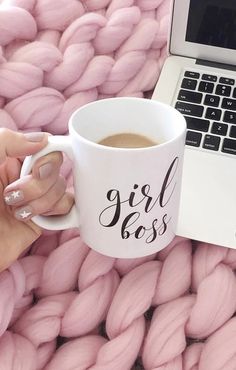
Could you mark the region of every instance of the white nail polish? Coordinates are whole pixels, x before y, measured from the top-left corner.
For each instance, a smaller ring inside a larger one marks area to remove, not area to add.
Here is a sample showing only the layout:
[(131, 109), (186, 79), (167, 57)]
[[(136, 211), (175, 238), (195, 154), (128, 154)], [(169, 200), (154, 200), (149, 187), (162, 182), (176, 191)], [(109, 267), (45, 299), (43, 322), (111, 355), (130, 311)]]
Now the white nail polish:
[(26, 220), (30, 218), (33, 215), (31, 207), (25, 207), (20, 209), (19, 209), (15, 212), (15, 216), (17, 219), (23, 221), (21, 220)]
[(4, 196), (4, 201), (5, 199), (6, 204), (11, 205), (16, 204), (18, 202), (22, 201), (24, 198), (23, 192), (20, 190), (16, 190), (8, 193)]

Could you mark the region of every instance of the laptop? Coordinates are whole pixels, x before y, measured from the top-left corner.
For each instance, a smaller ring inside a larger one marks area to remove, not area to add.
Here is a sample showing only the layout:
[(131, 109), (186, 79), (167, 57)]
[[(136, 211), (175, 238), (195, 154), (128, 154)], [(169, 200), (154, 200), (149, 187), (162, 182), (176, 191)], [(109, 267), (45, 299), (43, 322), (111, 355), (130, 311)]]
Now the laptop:
[(153, 94), (152, 98), (173, 106), (186, 117), (187, 128), (179, 219), (177, 230), (177, 235), (214, 244), (232, 248), (236, 248), (236, 0), (174, 0), (172, 6), (172, 15), (170, 33), (168, 45), (169, 54), (165, 62), (159, 79)]

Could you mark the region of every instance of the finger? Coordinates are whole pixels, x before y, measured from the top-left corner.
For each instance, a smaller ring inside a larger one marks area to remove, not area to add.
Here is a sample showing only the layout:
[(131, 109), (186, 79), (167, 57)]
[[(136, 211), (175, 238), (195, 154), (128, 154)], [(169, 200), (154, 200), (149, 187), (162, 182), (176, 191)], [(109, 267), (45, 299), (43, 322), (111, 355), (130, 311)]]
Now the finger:
[(66, 188), (66, 182), (64, 178), (60, 176), (58, 180), (50, 190), (40, 198), (30, 202), (22, 207), (19, 207), (14, 210), (14, 214), (17, 219), (23, 221), (27, 221), (31, 218), (36, 215), (43, 214), (52, 210), (55, 204), (64, 196)]
[(39, 151), (44, 147), (45, 147), (47, 143), (47, 139), (48, 135), (45, 133), (40, 132), (28, 133), (25, 134), (16, 132), (5, 128), (0, 128), (0, 163), (3, 163), (7, 157), (16, 157), (25, 156), (29, 155), (34, 154)]
[[(63, 160), (63, 156), (61, 152), (55, 152), (44, 156), (38, 159), (35, 163), (32, 170), (33, 177), (38, 178), (40, 178), (40, 174), (42, 171), (41, 167), (50, 162), (55, 163), (53, 164), (55, 171), (57, 167), (58, 168), (58, 172)], [(6, 167), (7, 179), (5, 182), (5, 187), (6, 185), (11, 184), (12, 189), (15, 187), (14, 182), (19, 179), (21, 167), (22, 165), (21, 161), (18, 159), (12, 158), (8, 158), (5, 162)], [(40, 172), (39, 171), (40, 168)]]
[(50, 168), (47, 163), (52, 163), (53, 165), (53, 170), (58, 172), (59, 174), (59, 171), (63, 161), (63, 156), (61, 152), (53, 152), (38, 159), (35, 163), (32, 170), (33, 177), (40, 179), (45, 176), (47, 176), (47, 173), (51, 174), (50, 173)]
[(7, 158), (7, 159), (4, 164), (5, 171), (1, 174), (6, 173), (7, 178), (7, 182), (5, 183), (5, 187), (9, 185), (8, 184), (13, 182), (17, 180), (19, 178), (20, 174), (21, 167), (21, 163), (18, 159), (14, 158)]
[(44, 157), (40, 158), (36, 163), (33, 172), (33, 174), (25, 176), (22, 178), (17, 180), (6, 187), (4, 191), (4, 198), (7, 205), (17, 205), (19, 206), (41, 197), (53, 186), (58, 179), (60, 168), (62, 161), (62, 157), (61, 153), (57, 152), (53, 152)]
[(66, 214), (70, 211), (72, 206), (74, 203), (74, 196), (70, 193), (68, 192), (63, 195), (63, 197), (53, 206), (52, 210), (49, 211), (44, 213), (45, 216), (56, 215), (61, 215)]

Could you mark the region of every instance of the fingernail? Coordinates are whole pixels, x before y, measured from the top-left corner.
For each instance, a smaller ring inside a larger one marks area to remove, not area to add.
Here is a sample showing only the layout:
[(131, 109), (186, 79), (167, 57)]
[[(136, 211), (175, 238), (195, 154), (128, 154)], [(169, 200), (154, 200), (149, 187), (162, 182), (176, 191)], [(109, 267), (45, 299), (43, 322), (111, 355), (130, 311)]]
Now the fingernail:
[(16, 190), (5, 194), (4, 197), (5, 203), (9, 205), (12, 205), (17, 203), (23, 200), (24, 198), (23, 192), (20, 190)]
[(27, 140), (31, 142), (39, 142), (43, 140), (45, 136), (45, 133), (43, 132), (33, 132), (29, 133), (25, 133), (24, 135)]
[(52, 172), (52, 167), (53, 169), (52, 163), (49, 162), (43, 165), (39, 168), (39, 175), (40, 179), (46, 179)]
[(25, 207), (19, 209), (15, 211), (15, 218), (21, 221), (27, 220), (31, 218), (33, 215), (32, 208), (29, 206)]

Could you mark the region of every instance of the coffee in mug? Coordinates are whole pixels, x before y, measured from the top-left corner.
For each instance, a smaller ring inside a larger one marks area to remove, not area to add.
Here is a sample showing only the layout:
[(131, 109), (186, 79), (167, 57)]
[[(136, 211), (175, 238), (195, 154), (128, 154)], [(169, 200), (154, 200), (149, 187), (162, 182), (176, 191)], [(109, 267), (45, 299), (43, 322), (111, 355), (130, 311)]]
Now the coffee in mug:
[(120, 133), (118, 134), (112, 135), (105, 138), (101, 140), (98, 144), (110, 147), (123, 148), (142, 148), (157, 145), (154, 141), (144, 136), (136, 134), (130, 133)]
[[(120, 258), (134, 258), (153, 254), (168, 245), (174, 237), (177, 223), (180, 195), (182, 166), (185, 141), (186, 123), (184, 118), (176, 109), (153, 100), (126, 97), (99, 100), (83, 106), (73, 113), (69, 121), (69, 136), (49, 136), (47, 147), (24, 161), (21, 174), (22, 177), (30, 172), (35, 161), (40, 157), (54, 151), (64, 151), (72, 161), (73, 165), (75, 203), (68, 215), (59, 216), (33, 216), (33, 221), (41, 227), (51, 230), (60, 230), (74, 227), (79, 228), (81, 237), (86, 244), (96, 251), (105, 255)], [(128, 147), (123, 147), (119, 140), (126, 141)]]

